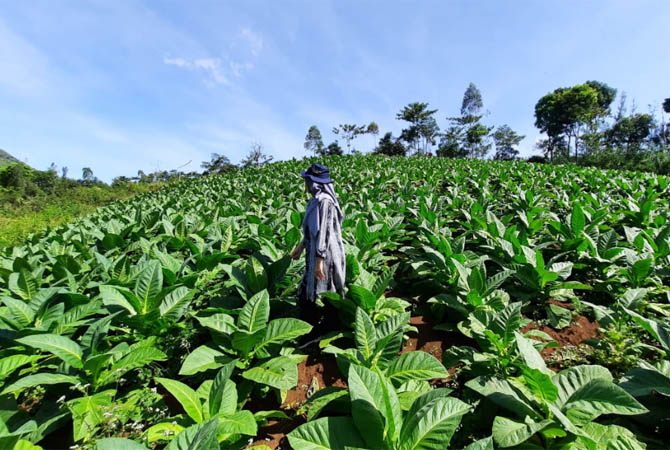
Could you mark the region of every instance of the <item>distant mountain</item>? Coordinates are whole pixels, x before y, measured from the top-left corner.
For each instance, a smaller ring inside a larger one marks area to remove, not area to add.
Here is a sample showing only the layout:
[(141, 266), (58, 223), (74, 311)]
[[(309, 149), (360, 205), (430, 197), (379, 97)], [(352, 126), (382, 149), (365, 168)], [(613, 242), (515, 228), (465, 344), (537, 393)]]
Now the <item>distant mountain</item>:
[(0, 150), (0, 167), (3, 167), (13, 163), (14, 163), (22, 162), (8, 153), (1, 149)]

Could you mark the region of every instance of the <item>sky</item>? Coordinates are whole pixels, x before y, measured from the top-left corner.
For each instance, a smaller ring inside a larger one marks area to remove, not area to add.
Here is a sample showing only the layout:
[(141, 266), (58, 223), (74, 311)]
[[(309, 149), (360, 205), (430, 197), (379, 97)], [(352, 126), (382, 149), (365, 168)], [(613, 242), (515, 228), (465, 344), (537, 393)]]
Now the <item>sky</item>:
[[(650, 104), (660, 115), (662, 99), (670, 96), (670, 2), (666, 0), (419, 1), (369, 1), (143, 0), (0, 0), (0, 147), (38, 169), (68, 166), (70, 177), (79, 177), (84, 166), (105, 182), (118, 175), (133, 176), (140, 170), (195, 170), (216, 151), (238, 163), (256, 142), (277, 160), (305, 157), (303, 143), (309, 126), (318, 125), (327, 144), (336, 138), (331, 128), (341, 123), (379, 123), (380, 135), (390, 130), (397, 137), (404, 125), (395, 116), (408, 102), (427, 102), (435, 109), (438, 126), (446, 129), (448, 117), (458, 115), (464, 91), (471, 81), (480, 89), (487, 114), (483, 121), (489, 125), (507, 124), (525, 137), (520, 146), (522, 156), (532, 155), (539, 133), (534, 127), (534, 105), (541, 96), (556, 89), (598, 79), (627, 94), (629, 106), (633, 99), (639, 112), (647, 112)], [(375, 144), (373, 136), (361, 136), (353, 145), (366, 152)]]

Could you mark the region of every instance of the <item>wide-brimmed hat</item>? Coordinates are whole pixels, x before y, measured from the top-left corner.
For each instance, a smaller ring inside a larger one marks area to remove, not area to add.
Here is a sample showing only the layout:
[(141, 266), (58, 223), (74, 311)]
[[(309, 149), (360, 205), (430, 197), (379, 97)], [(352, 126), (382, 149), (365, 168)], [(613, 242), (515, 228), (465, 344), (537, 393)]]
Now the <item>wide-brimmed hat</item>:
[(317, 163), (314, 163), (306, 170), (301, 171), (301, 176), (304, 178), (310, 178), (313, 182), (322, 183), (331, 183), (332, 181), (329, 176), (330, 173), (329, 168), (324, 166)]

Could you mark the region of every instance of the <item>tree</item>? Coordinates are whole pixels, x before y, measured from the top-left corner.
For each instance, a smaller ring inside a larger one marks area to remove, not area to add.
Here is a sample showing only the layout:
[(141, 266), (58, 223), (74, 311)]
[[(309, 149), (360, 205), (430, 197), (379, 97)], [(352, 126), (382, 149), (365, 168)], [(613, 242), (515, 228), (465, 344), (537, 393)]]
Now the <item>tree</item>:
[(373, 154), (381, 155), (394, 156), (406, 156), (407, 151), (405, 147), (399, 139), (393, 139), (391, 132), (387, 132), (380, 140), (376, 148), (374, 149)]
[(446, 118), (451, 124), (440, 143), (440, 152), (439, 156), (481, 158), (485, 157), (491, 148), (490, 135), (494, 127), (481, 124), (483, 104), (481, 93), (477, 87), (471, 81), (464, 94), (459, 117)]
[(366, 133), (366, 127), (353, 124), (341, 124), (333, 128), (332, 132), (337, 135), (341, 135), (346, 142), (347, 148), (348, 153), (352, 153), (351, 142), (359, 136)]
[(474, 83), (470, 82), (464, 94), (462, 102), (461, 111), (461, 116), (474, 116), (478, 115), (483, 108), (483, 102), (482, 98), (481, 93)]
[(461, 145), (463, 140), (464, 130), (462, 126), (456, 125), (451, 125), (441, 136), (440, 142), (436, 153), (438, 157), (455, 158), (463, 158), (467, 156), (467, 153)]
[(564, 137), (567, 141), (568, 151), (573, 143), (575, 156), (579, 156), (580, 138), (585, 131), (592, 133), (596, 132), (599, 121), (609, 114), (609, 108), (617, 91), (603, 83), (595, 81), (590, 81), (583, 84), (567, 88), (559, 88), (544, 96), (535, 105), (535, 126), (552, 138)]
[(67, 178), (67, 175), (69, 170), (67, 166), (63, 166), (61, 169), (62, 177), (63, 179)]
[(496, 129), (496, 130), (493, 134), (493, 138), (495, 145), (496, 152), (494, 158), (497, 160), (513, 160), (517, 158), (519, 153), (518, 146), (521, 141), (526, 137), (522, 135), (519, 135), (507, 125), (502, 125)]
[(271, 162), (274, 158), (273, 156), (264, 154), (263, 149), (263, 144), (256, 142), (252, 144), (250, 151), (246, 157), (246, 158), (241, 161), (241, 165), (243, 169), (247, 169), (253, 167), (261, 167)]
[[(226, 156), (216, 153), (212, 153), (211, 158), (209, 162), (205, 161), (201, 163), (201, 168), (204, 168), (203, 174), (206, 175), (222, 173), (230, 171), (234, 169), (235, 167)], [(145, 178), (144, 172), (138, 171), (138, 177), (141, 180)]]
[(82, 180), (85, 181), (89, 181), (93, 179), (93, 173), (92, 169), (88, 167), (84, 167), (82, 170)]
[(330, 143), (326, 148), (325, 153), (328, 156), (339, 156), (343, 155), (343, 151), (339, 144), (337, 140), (334, 140), (336, 141)]
[[(379, 133), (379, 127), (377, 123), (373, 121), (369, 123), (366, 130), (366, 134), (368, 134), (372, 136), (373, 141), (373, 145), (374, 147), (374, 142), (377, 137)], [(373, 151), (374, 153), (374, 148)]]
[(560, 137), (550, 137), (541, 140), (536, 143), (535, 147), (542, 152), (545, 158), (549, 158), (549, 160), (553, 162), (554, 158), (559, 157), (569, 157), (569, 150), (566, 142), (563, 138), (559, 136)]
[(415, 102), (407, 105), (396, 115), (396, 119), (405, 121), (410, 124), (408, 128), (402, 130), (400, 138), (407, 143), (410, 148), (418, 155), (428, 153), (432, 145), (435, 145), (439, 131), (439, 127), (433, 116), (439, 110), (428, 110), (428, 103)]
[(604, 133), (606, 142), (611, 146), (617, 148), (623, 148), (627, 152), (639, 150), (644, 142), (651, 134), (654, 124), (654, 120), (650, 114), (636, 114), (629, 116), (620, 118)]
[(318, 156), (323, 156), (325, 152), (324, 145), (320, 131), (316, 125), (312, 125), (309, 129), (305, 139), (304, 147), (306, 151), (312, 152)]
[(663, 109), (666, 113), (670, 113), (670, 98), (666, 98), (663, 103)]

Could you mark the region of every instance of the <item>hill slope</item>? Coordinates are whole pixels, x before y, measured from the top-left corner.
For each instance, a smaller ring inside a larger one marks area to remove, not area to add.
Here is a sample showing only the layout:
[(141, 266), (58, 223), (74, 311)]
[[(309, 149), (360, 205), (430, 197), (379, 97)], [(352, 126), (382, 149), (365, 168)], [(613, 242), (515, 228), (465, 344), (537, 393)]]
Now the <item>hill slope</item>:
[(8, 153), (1, 149), (0, 150), (0, 167), (3, 167), (8, 165), (12, 163), (20, 162), (20, 161)]

